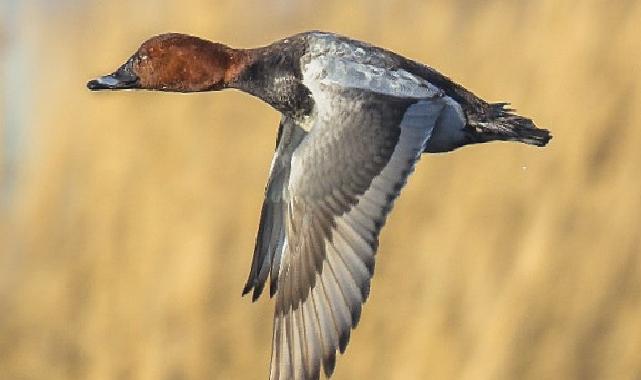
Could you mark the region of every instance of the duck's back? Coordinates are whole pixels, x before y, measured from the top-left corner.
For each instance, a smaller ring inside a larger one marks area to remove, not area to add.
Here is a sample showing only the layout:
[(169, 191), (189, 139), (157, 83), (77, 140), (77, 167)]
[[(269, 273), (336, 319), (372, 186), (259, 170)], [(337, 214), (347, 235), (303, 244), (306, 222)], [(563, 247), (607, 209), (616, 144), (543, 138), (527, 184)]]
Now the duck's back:
[[(322, 58), (331, 63), (348, 62), (353, 64), (352, 69), (360, 65), (362, 71), (356, 71), (337, 73), (345, 75), (346, 80), (360, 80), (369, 79), (373, 87), (384, 85), (376, 81), (391, 81), (400, 80), (405, 82), (406, 87), (399, 89), (407, 92), (396, 91), (396, 95), (405, 95), (409, 92), (416, 91), (420, 97), (425, 93), (420, 90), (426, 86), (430, 93), (435, 90), (441, 91), (458, 102), (463, 106), (480, 108), (487, 107), (489, 104), (442, 74), (428, 66), (409, 59), (391, 51), (371, 44), (332, 33), (320, 32), (308, 32), (297, 36), (306, 39), (307, 50), (303, 58), (303, 65), (306, 60)], [(327, 70), (346, 68), (350, 67), (335, 67), (329, 66)], [(370, 78), (364, 78), (360, 75), (371, 76)], [(410, 85), (415, 85), (417, 89), (412, 89)], [(394, 86), (394, 82), (386, 85)]]
[(435, 127), (425, 152), (442, 152), (452, 150), (464, 145), (499, 140), (513, 140), (540, 146), (545, 145), (551, 138), (546, 130), (537, 129), (531, 120), (514, 114), (511, 109), (505, 107), (508, 103), (490, 103), (485, 101), (429, 66), (414, 61), (388, 50), (360, 41), (336, 34), (313, 31), (294, 36), (289, 39), (302, 39), (306, 48), (300, 60), (300, 66), (303, 83), (314, 92), (312, 86), (332, 84), (346, 88), (354, 88), (399, 97), (430, 98), (436, 96), (441, 96), (448, 101), (449, 107), (443, 112), (441, 127)]

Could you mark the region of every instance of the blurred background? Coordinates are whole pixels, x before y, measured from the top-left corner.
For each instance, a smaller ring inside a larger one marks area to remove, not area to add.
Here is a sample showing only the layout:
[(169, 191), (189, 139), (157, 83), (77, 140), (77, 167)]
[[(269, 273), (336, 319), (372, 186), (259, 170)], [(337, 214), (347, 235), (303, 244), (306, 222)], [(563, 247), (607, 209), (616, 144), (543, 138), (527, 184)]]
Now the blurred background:
[(190, 33), (237, 47), (259, 46), (303, 30), (318, 29), (339, 32), (380, 45), (437, 68), (487, 100), (506, 101), (555, 135), (547, 149), (504, 143), (468, 147), (450, 154), (424, 156), (383, 230), (372, 294), (346, 354), (339, 359), (334, 379), (641, 379), (641, 111), (641, 2), (584, 0), (499, 1), (333, 1), (255, 0), (244, 1), (176, 0), (155, 1), (1, 0), (0, 5), (0, 379), (54, 379), (265, 379), (268, 371), (273, 305), (264, 298), (255, 304), (239, 296), (249, 268), (264, 187), (273, 150), (279, 114), (256, 99), (236, 91), (191, 95), (141, 92), (91, 93), (84, 87), (87, 80), (115, 69), (150, 35), (171, 31)]

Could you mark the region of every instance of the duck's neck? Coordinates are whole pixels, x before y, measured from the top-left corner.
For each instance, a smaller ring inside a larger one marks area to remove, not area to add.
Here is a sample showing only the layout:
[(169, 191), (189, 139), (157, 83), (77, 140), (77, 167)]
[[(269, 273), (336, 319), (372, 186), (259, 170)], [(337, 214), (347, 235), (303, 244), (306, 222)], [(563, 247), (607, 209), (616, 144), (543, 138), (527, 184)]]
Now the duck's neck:
[(227, 83), (227, 87), (241, 90), (259, 98), (267, 103), (277, 110), (287, 115), (300, 116), (310, 114), (313, 103), (309, 90), (303, 85), (300, 64), (300, 58), (304, 53), (302, 45), (294, 44), (286, 44), (278, 42), (265, 47), (245, 50), (241, 49), (235, 50), (232, 56), (236, 56), (242, 64), (234, 74), (233, 79)]

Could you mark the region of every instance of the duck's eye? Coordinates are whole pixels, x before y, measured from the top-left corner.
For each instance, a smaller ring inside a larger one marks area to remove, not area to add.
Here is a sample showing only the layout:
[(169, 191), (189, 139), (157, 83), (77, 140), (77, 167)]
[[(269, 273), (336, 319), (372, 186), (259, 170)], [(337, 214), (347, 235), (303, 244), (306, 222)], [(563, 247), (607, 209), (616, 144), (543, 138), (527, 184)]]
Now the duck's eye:
[(148, 59), (148, 55), (143, 55), (139, 58), (143, 61), (144, 61)]

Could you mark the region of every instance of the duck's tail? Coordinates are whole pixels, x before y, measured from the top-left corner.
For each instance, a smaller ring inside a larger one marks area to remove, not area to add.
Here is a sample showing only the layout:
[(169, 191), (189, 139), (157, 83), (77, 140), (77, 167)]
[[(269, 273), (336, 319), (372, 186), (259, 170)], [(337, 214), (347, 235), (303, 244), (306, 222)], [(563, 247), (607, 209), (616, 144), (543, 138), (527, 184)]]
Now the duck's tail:
[(536, 127), (531, 119), (515, 114), (513, 109), (507, 107), (507, 103), (490, 104), (490, 113), (486, 119), (482, 122), (470, 121), (468, 125), (465, 129), (466, 137), (468, 140), (467, 144), (482, 143), (499, 140), (514, 141), (542, 147), (546, 145), (552, 137), (548, 130)]

